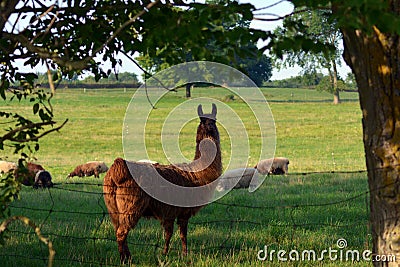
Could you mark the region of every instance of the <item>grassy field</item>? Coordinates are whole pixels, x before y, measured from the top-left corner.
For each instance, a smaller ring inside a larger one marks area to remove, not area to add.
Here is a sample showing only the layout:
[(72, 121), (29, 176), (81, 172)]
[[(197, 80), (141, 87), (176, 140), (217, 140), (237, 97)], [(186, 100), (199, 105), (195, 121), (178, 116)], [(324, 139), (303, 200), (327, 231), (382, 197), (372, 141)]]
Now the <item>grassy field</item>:
[[(152, 220), (141, 220), (128, 239), (133, 258), (133, 264), (140, 266), (346, 266), (355, 265), (368, 266), (368, 261), (352, 262), (344, 259), (334, 261), (326, 257), (324, 261), (312, 260), (279, 262), (275, 253), (265, 261), (256, 259), (261, 249), (268, 245), (268, 252), (282, 250), (293, 251), (315, 250), (319, 255), (323, 250), (338, 249), (336, 243), (339, 238), (345, 238), (348, 246), (341, 251), (371, 249), (368, 222), (369, 212), (366, 173), (328, 173), (332, 172), (365, 170), (365, 162), (362, 143), (361, 116), (356, 93), (342, 93), (343, 104), (336, 106), (331, 104), (332, 96), (326, 93), (300, 89), (274, 89), (264, 88), (263, 93), (268, 101), (274, 117), (277, 137), (276, 155), (290, 158), (289, 175), (268, 177), (259, 189), (253, 193), (243, 190), (236, 190), (206, 207), (189, 222), (189, 255), (186, 259), (180, 256), (180, 242), (178, 233), (173, 236), (170, 254), (162, 257), (163, 235), (159, 222)], [(52, 240), (56, 253), (54, 266), (119, 266), (119, 257), (112, 226), (107, 215), (102, 195), (101, 178), (75, 178), (66, 180), (67, 174), (77, 165), (90, 160), (103, 160), (110, 166), (116, 157), (123, 157), (121, 135), (125, 111), (133, 92), (96, 90), (84, 92), (80, 90), (60, 91), (56, 95), (53, 103), (57, 121), (70, 120), (60, 132), (43, 137), (40, 150), (34, 157), (52, 173), (56, 186), (49, 190), (35, 190), (25, 187), (21, 193), (21, 199), (14, 202), (11, 209), (13, 215), (26, 215), (40, 225), (43, 233)], [(10, 226), (9, 238), (0, 253), (1, 266), (45, 266), (48, 252), (46, 247), (39, 242), (32, 231), (18, 222)], [(164, 116), (175, 106), (185, 101), (183, 91), (169, 93), (160, 103), (146, 132), (149, 136), (148, 148), (150, 158), (165, 163), (159, 135)], [(251, 146), (258, 147), (258, 133), (253, 133), (251, 113), (244, 103), (235, 99), (228, 90), (195, 88), (192, 97), (212, 97), (224, 102), (240, 114), (249, 132)], [(193, 156), (196, 121), (184, 126), (179, 139), (181, 152), (188, 158)], [(224, 130), (220, 127), (224, 164), (230, 156), (229, 139)], [(2, 105), (1, 110), (31, 111), (28, 103)], [(258, 159), (250, 156), (249, 165), (254, 165)]]

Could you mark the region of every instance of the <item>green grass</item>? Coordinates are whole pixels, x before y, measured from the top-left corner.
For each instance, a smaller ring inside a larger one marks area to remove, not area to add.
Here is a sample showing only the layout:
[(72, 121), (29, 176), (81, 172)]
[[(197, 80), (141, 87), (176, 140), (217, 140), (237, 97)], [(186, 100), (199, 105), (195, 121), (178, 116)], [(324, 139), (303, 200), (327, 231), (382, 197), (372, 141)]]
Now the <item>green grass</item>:
[[(330, 174), (326, 173), (302, 175), (301, 172), (352, 171), (366, 169), (362, 143), (361, 118), (357, 97), (354, 93), (343, 93), (344, 104), (337, 106), (331, 104), (331, 94), (299, 89), (262, 89), (269, 103), (275, 120), (277, 140), (276, 155), (288, 157), (290, 161), (289, 172), (298, 174), (268, 177), (259, 189), (253, 193), (243, 190), (235, 190), (216, 202), (207, 206), (189, 222), (189, 255), (186, 259), (180, 256), (180, 241), (177, 232), (173, 237), (170, 254), (162, 257), (163, 234), (158, 221), (142, 219), (128, 237), (129, 245), (133, 258), (133, 264), (140, 266), (309, 266), (369, 266), (366, 262), (311, 261), (295, 262), (257, 261), (257, 252), (268, 244), (269, 249), (291, 251), (336, 249), (336, 242), (340, 237), (347, 240), (349, 249), (362, 251), (371, 248), (368, 227), (368, 201), (366, 173), (348, 174)], [(40, 225), (43, 234), (52, 240), (56, 253), (54, 266), (111, 266), (119, 264), (119, 257), (112, 226), (107, 215), (102, 195), (101, 179), (85, 178), (64, 179), (74, 166), (90, 160), (104, 160), (109, 166), (116, 157), (123, 157), (122, 146), (122, 123), (132, 92), (96, 90), (85, 92), (60, 90), (53, 101), (57, 121), (70, 120), (60, 132), (46, 136), (40, 142), (40, 151), (33, 156), (52, 173), (56, 187), (50, 190), (35, 190), (24, 186), (20, 200), (13, 202), (11, 209), (13, 215), (26, 215)], [(0, 253), (1, 266), (46, 266), (47, 248), (39, 242), (32, 231), (19, 223), (10, 225), (9, 238)], [(177, 105), (185, 101), (183, 92), (179, 91), (164, 98), (152, 115), (146, 130), (150, 141), (146, 142), (151, 158), (165, 163), (159, 136), (164, 116)], [(254, 127), (253, 118), (247, 106), (241, 101), (231, 100), (229, 90), (194, 88), (193, 97), (212, 97), (222, 101), (229, 99), (226, 103), (241, 115), (249, 132), (251, 148), (250, 166), (256, 163), (255, 155), (259, 145), (259, 134)], [(180, 149), (187, 158), (192, 158), (194, 151), (194, 133), (197, 122), (193, 121), (183, 128), (179, 137)], [(220, 127), (221, 142), (225, 166), (230, 154), (229, 139), (226, 132)], [(30, 111), (28, 103), (5, 105), (2, 109), (14, 109)]]

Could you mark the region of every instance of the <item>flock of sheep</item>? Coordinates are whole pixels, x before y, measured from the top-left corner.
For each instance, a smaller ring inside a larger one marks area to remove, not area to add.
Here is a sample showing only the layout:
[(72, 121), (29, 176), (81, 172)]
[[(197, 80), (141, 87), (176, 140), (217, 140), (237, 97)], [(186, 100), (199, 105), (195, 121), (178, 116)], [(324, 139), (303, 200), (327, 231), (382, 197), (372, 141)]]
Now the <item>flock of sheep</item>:
[[(252, 168), (240, 168), (228, 171), (223, 174), (217, 187), (216, 190), (221, 191), (231, 188), (236, 189), (254, 187), (258, 182), (258, 175), (280, 175), (288, 173), (289, 160), (284, 157), (276, 157), (274, 158), (261, 160), (259, 163)], [(20, 168), (18, 163), (6, 161), (0, 161), (0, 175), (13, 172), (15, 177), (24, 185), (36, 188), (47, 188), (53, 186), (51, 174), (40, 165), (30, 162), (27, 164), (26, 168)], [(86, 163), (76, 166), (72, 172), (68, 174), (67, 178), (71, 178), (75, 176), (80, 177), (84, 177), (93, 176), (99, 178), (100, 173), (105, 173), (109, 170), (104, 161), (90, 161)], [(157, 164), (157, 162), (145, 160), (138, 161), (140, 162), (148, 162), (153, 164)], [(234, 184), (231, 182), (237, 182)]]
[[(48, 188), (53, 186), (52, 178), (51, 174), (40, 165), (30, 162), (28, 162), (25, 167), (21, 162), (16, 163), (7, 161), (0, 161), (0, 175), (2, 174), (13, 173), (15, 178), (19, 181), (26, 186), (32, 186), (35, 188)], [(93, 176), (99, 178), (99, 174), (107, 172), (108, 168), (103, 161), (92, 161), (76, 166), (72, 172), (68, 174), (67, 179), (75, 176), (82, 177), (89, 176)]]
[[(104, 178), (103, 187), (103, 192), (105, 203), (115, 230), (121, 262), (130, 261), (131, 257), (127, 241), (129, 231), (135, 227), (141, 217), (158, 219), (164, 229), (165, 243), (163, 253), (167, 255), (173, 231), (175, 220), (178, 225), (182, 246), (182, 254), (187, 255), (187, 235), (189, 219), (199, 211), (205, 204), (197, 202), (195, 206), (173, 205), (159, 200), (149, 195), (141, 186), (158, 174), (169, 182), (179, 186), (191, 187), (202, 186), (211, 192), (203, 192), (198, 196), (191, 195), (191, 197), (200, 199), (204, 198), (204, 194), (212, 193), (213, 189), (203, 186), (209, 184), (219, 178), (216, 190), (221, 191), (228, 190), (232, 188), (251, 188), (259, 185), (258, 179), (260, 175), (287, 174), (289, 162), (287, 158), (279, 157), (262, 160), (252, 168), (241, 168), (228, 171), (223, 174), (219, 134), (216, 123), (217, 107), (212, 103), (212, 112), (208, 114), (203, 113), (202, 105), (198, 105), (198, 113), (200, 121), (197, 129), (195, 155), (193, 161), (189, 163), (176, 165), (172, 164), (164, 165), (154, 162), (145, 163), (127, 161), (121, 158), (117, 158), (109, 169), (103, 161), (92, 161), (76, 166), (72, 172), (66, 178), (92, 176), (99, 178), (99, 174), (107, 172)], [(48, 188), (53, 186), (52, 177), (41, 165), (30, 162), (23, 164), (22, 160), (17, 163), (4, 161), (0, 161), (0, 173), (13, 173), (15, 178), (23, 184), (37, 188)]]

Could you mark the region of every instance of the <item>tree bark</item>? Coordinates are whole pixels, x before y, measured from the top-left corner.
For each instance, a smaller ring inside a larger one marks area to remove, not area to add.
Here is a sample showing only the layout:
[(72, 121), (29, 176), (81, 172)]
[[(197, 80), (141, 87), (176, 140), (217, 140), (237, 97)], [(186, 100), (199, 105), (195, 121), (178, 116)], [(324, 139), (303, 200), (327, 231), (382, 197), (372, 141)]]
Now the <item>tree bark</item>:
[(191, 90), (194, 88), (194, 84), (192, 83), (187, 83), (186, 86), (186, 98), (190, 98), (191, 96)]
[(338, 86), (338, 75), (337, 66), (335, 60), (332, 60), (333, 74), (333, 94), (334, 98), (333, 103), (335, 104), (339, 104), (341, 103), (339, 91)]
[(14, 12), (16, 7), (19, 2), (18, 0), (1, 0), (0, 3), (0, 37), (1, 36), (6, 24), (9, 19), (10, 15)]
[[(384, 34), (375, 27), (370, 35), (360, 31), (343, 28), (342, 30), (344, 41), (344, 57), (347, 63), (352, 69), (357, 81), (363, 118), (363, 137), (368, 173), (368, 179), (370, 194), (370, 219), (373, 243), (373, 255), (396, 255), (396, 262), (372, 262), (376, 266), (398, 266), (400, 259), (400, 124), (400, 49), (399, 36), (395, 34)], [(393, 6), (398, 6), (400, 1), (394, 1)]]

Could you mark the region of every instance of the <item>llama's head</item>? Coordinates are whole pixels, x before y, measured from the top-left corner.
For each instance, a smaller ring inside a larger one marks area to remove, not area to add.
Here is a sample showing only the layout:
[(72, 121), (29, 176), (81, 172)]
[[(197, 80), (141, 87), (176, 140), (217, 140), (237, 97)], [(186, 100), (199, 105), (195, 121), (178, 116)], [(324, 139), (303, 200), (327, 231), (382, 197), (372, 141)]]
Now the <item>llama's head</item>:
[(196, 141), (200, 141), (205, 138), (211, 138), (217, 142), (219, 142), (219, 133), (216, 124), (217, 107), (213, 102), (212, 107), (212, 112), (208, 114), (203, 113), (202, 105), (198, 105), (198, 115), (200, 119), (200, 123), (198, 127)]
[(218, 171), (223, 167), (220, 167), (221, 163), (220, 138), (216, 123), (217, 106), (213, 103), (212, 107), (212, 112), (206, 114), (204, 113), (201, 105), (198, 106), (198, 115), (200, 119), (199, 125), (197, 129), (196, 142), (196, 147), (195, 160), (201, 161), (197, 167), (201, 170), (213, 163), (218, 165)]

